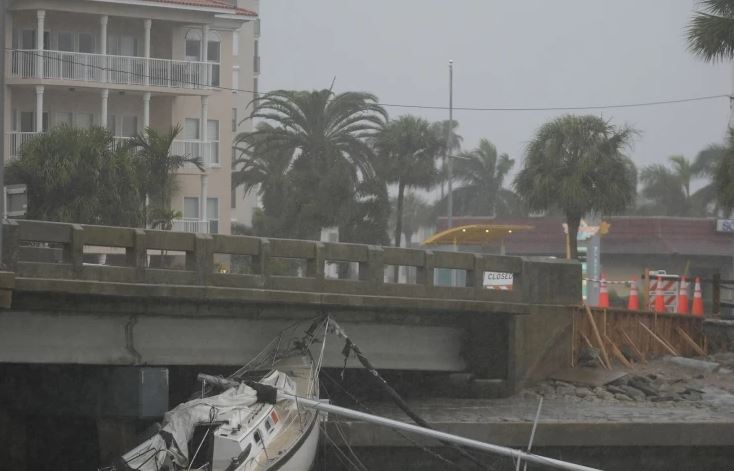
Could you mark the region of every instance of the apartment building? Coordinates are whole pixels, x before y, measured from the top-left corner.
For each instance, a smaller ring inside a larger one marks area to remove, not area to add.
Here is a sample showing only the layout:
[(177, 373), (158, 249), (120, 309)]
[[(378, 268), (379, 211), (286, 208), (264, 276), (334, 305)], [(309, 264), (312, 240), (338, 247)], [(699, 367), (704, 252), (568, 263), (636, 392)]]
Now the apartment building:
[[(236, 91), (250, 89), (256, 81), (259, 63), (256, 42), (259, 26), (257, 0), (10, 0), (6, 17), (6, 43), (5, 160), (16, 158), (23, 143), (55, 126), (64, 124), (80, 127), (100, 126), (108, 128), (118, 141), (128, 139), (148, 127), (164, 131), (178, 124), (184, 129), (172, 148), (173, 153), (200, 156), (206, 165), (203, 172), (194, 167), (181, 169), (179, 177), (180, 188), (170, 205), (184, 216), (174, 223), (174, 230), (194, 232), (229, 233), (235, 213), (244, 224), (252, 212), (244, 198), (233, 198), (231, 187), (234, 135), (251, 128), (249, 104), (253, 94)], [(10, 211), (18, 211), (12, 191), (7, 204)]]

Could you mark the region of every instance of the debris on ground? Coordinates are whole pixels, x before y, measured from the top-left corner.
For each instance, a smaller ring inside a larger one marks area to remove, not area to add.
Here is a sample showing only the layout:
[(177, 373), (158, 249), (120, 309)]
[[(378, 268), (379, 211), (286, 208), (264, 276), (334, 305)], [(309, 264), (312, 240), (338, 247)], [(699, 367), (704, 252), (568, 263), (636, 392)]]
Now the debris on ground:
[(593, 382), (588, 378), (596, 378), (602, 371), (607, 378), (615, 378), (614, 372), (597, 368), (577, 367), (578, 373), (563, 371), (549, 379), (521, 392), (522, 396), (541, 396), (548, 399), (569, 399), (583, 401), (674, 403), (679, 402), (695, 403), (720, 407), (734, 407), (734, 351), (712, 355), (703, 360), (678, 357), (664, 357), (645, 364), (638, 364), (631, 370), (616, 370), (616, 378), (601, 385), (599, 380)]

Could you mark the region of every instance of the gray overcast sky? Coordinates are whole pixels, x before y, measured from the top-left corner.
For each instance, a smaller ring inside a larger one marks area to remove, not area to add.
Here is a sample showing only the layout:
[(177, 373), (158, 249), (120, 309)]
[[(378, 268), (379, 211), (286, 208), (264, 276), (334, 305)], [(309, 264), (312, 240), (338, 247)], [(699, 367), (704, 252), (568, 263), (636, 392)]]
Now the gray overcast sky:
[[(685, 28), (697, 3), (691, 0), (441, 0), (261, 0), (262, 35), (260, 48), (262, 59), (261, 90), (327, 88), (336, 75), (335, 91), (357, 90), (375, 93), (381, 102), (448, 106), (448, 59), (454, 59), (454, 105), (469, 107), (546, 107), (632, 103), (730, 93), (731, 65), (710, 65), (692, 56), (686, 51)], [(638, 165), (664, 161), (668, 155), (683, 154), (692, 159), (705, 145), (722, 141), (730, 110), (727, 98), (708, 101), (640, 108), (593, 111), (618, 124), (627, 123), (642, 132), (630, 154)], [(460, 123), (465, 148), (473, 147), (484, 136), (520, 163), (527, 142), (540, 124), (564, 112), (481, 112), (457, 111), (454, 116)], [(447, 112), (387, 108), (392, 117), (412, 112), (430, 120), (447, 119)]]

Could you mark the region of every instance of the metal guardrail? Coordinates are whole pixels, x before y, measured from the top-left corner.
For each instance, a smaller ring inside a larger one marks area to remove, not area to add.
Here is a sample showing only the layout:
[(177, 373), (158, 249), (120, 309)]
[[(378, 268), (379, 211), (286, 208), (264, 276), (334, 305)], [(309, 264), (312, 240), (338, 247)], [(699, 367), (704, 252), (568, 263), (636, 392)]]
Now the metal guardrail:
[[(544, 304), (578, 304), (580, 265), (563, 261), (456, 252), (447, 252), (354, 244), (223, 235), (185, 233), (129, 228), (83, 225), (12, 219), (3, 225), (3, 261), (6, 269), (14, 271), (17, 277), (133, 283), (205, 286), (369, 295), (381, 297), (435, 298)], [(85, 247), (110, 248), (121, 254), (115, 266), (84, 264)], [(513, 290), (492, 290), (483, 288), (483, 278), (486, 271), (513, 273)], [(461, 269), (467, 274), (462, 286), (445, 286), (434, 282), (435, 269)], [(413, 267), (416, 271), (415, 284), (385, 282), (385, 274), (395, 266)], [(222, 271), (215, 261), (223, 259), (236, 260), (247, 259), (248, 272)], [(349, 265), (348, 276), (332, 279), (324, 273), (328, 264)], [(150, 261), (164, 258), (175, 252), (181, 260), (178, 266), (157, 266)], [(286, 273), (278, 269), (296, 260), (303, 269)], [(28, 255), (43, 250), (54, 251), (55, 256), (42, 259)]]

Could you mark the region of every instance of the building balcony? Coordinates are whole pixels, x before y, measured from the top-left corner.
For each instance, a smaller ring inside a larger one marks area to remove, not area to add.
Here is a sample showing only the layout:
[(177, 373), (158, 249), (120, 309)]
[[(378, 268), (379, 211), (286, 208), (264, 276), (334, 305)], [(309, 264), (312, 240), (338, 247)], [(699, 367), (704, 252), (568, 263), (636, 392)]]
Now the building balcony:
[[(188, 157), (201, 157), (205, 168), (219, 167), (219, 143), (214, 141), (212, 142), (207, 142), (196, 140), (175, 140), (171, 147), (170, 152), (175, 155), (180, 155)], [(43, 133), (33, 132), (11, 132), (6, 134), (5, 154), (9, 160), (17, 159), (20, 155), (23, 145), (33, 138), (38, 136)], [(113, 145), (117, 148), (127, 144), (131, 138), (127, 137), (115, 136), (113, 139)]]
[(181, 219), (176, 219), (172, 221), (173, 225), (171, 230), (174, 232), (203, 233), (211, 233), (211, 221), (188, 218), (183, 218)]
[(208, 90), (218, 83), (218, 64), (207, 62), (186, 61), (143, 57), (45, 50), (41, 51), (16, 49), (11, 51), (11, 64), (9, 76), (14, 79), (45, 80), (54, 80), (58, 81), (104, 83), (114, 85), (152, 87), (175, 89)]

